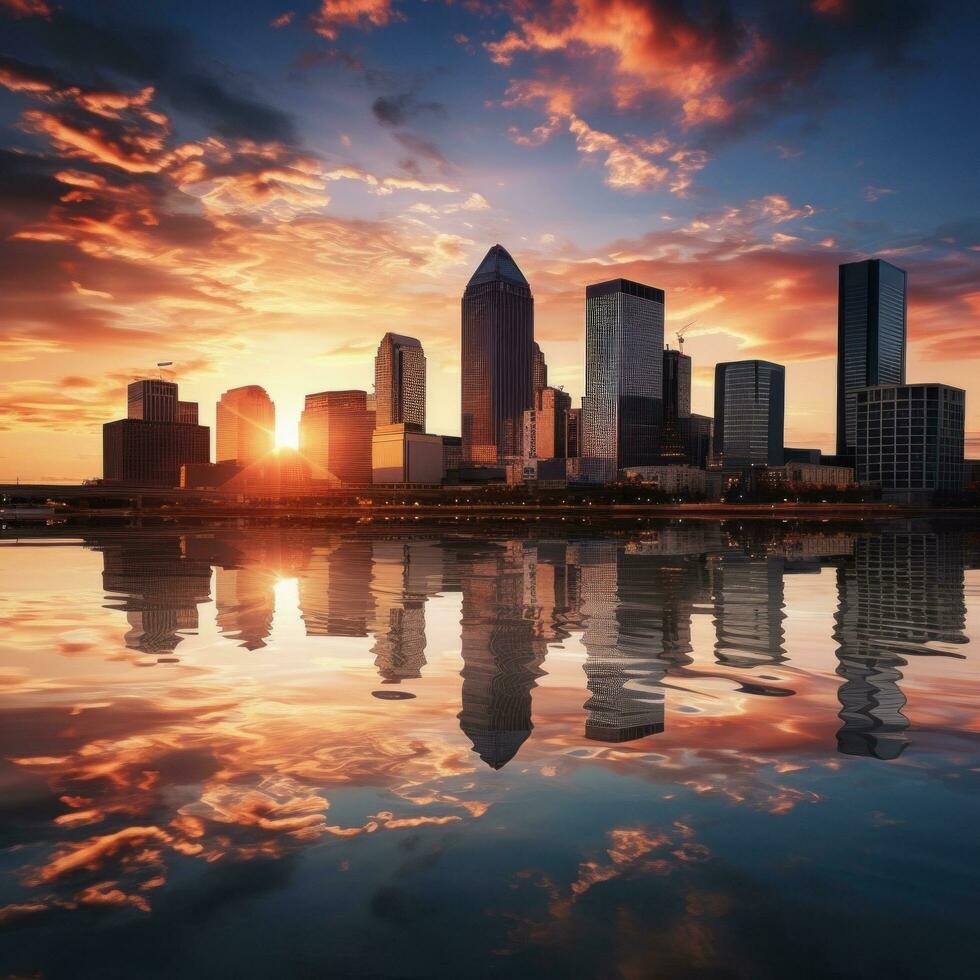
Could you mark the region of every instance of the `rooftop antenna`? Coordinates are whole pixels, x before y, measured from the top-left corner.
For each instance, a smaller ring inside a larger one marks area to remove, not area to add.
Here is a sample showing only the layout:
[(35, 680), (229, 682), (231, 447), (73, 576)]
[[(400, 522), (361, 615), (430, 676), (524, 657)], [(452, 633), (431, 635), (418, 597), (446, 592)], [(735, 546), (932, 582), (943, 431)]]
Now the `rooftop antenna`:
[(688, 328), (689, 328), (699, 321), (696, 319), (689, 322), (678, 329), (675, 334), (679, 347), (680, 352), (683, 353), (684, 335)]

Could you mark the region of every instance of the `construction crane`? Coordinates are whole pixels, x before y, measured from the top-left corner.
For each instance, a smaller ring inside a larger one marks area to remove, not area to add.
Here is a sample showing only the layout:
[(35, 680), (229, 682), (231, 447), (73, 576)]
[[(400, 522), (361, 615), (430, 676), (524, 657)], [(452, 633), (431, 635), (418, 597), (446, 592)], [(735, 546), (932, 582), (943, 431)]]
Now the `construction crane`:
[(675, 334), (678, 344), (680, 352), (683, 353), (684, 335), (688, 328), (689, 328), (699, 321), (696, 319), (689, 322), (678, 329)]

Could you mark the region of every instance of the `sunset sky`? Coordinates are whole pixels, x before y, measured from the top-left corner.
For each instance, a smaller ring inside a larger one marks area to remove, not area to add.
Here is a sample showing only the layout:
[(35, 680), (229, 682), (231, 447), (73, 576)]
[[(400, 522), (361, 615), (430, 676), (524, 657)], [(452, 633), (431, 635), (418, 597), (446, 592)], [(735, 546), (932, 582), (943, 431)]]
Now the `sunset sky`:
[(716, 361), (759, 356), (787, 364), (786, 443), (833, 450), (837, 264), (877, 254), (909, 271), (909, 381), (943, 381), (967, 388), (967, 455), (980, 455), (980, 139), (976, 124), (980, 8), (967, 2), (588, 0), (552, 4), (375, 0), (151, 2), (0, 0), (0, 479), (67, 481), (101, 474), (101, 423), (125, 415), (125, 383), (172, 360), (183, 398), (200, 402), (202, 423), (214, 426), (214, 401), (227, 387), (261, 383), (277, 405), (279, 442), (291, 444), (305, 392), (372, 385), (374, 349), (387, 329), (419, 337), (429, 360), (429, 431), (459, 433), (459, 300), (467, 279), (491, 244), (503, 243), (524, 270), (535, 294), (536, 330), (555, 384), (582, 395), (584, 286), (620, 275), (666, 289), (668, 334), (692, 320), (685, 349), (695, 359), (695, 409), (709, 414)]

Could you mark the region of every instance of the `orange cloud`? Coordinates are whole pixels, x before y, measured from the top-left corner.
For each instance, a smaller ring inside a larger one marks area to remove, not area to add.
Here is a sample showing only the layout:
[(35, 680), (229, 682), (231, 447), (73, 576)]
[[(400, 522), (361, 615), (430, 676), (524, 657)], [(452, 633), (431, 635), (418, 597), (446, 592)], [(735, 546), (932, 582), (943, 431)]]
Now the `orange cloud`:
[(319, 9), (311, 16), (311, 23), (315, 32), (321, 36), (331, 40), (336, 39), (341, 29), (351, 27), (364, 30), (376, 27), (383, 27), (399, 16), (392, 8), (392, 0), (321, 0)]
[(736, 25), (723, 23), (724, 15), (703, 22), (694, 20), (677, 7), (658, 6), (636, 0), (574, 0), (570, 3), (539, 9), (518, 10), (515, 16), (516, 27), (499, 40), (485, 44), (494, 62), (508, 66), (518, 54), (526, 52), (564, 52), (572, 56), (607, 54), (613, 67), (611, 91), (619, 109), (631, 106), (644, 91), (660, 92), (678, 104), (684, 126), (728, 119), (733, 111), (722, 90), (726, 83), (746, 73), (758, 56), (758, 42), (750, 37), (743, 38), (738, 52), (729, 51)]

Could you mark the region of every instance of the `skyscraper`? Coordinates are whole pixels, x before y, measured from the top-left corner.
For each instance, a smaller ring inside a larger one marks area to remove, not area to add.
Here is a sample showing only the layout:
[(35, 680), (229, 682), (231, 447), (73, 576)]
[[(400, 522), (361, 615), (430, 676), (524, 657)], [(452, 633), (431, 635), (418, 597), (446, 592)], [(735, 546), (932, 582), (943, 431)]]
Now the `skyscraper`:
[(777, 466), (783, 464), (785, 385), (785, 370), (783, 366), (762, 360), (747, 360), (717, 364), (715, 372), (715, 452), (727, 469), (759, 465)]
[(128, 387), (128, 418), (103, 424), (103, 476), (106, 481), (148, 486), (175, 487), (180, 486), (180, 471), (183, 464), (208, 463), (210, 458), (210, 432), (208, 427), (197, 425), (197, 403), (178, 402), (178, 387), (176, 383), (153, 379), (133, 381)]
[(663, 422), (659, 444), (659, 463), (664, 465), (677, 464), (687, 464), (704, 468), (709, 453), (711, 418), (691, 413), (692, 367), (691, 357), (678, 350), (668, 348), (663, 351)]
[(539, 345), (535, 341), (532, 345), (532, 384), (534, 392), (538, 392), (548, 385), (548, 370), (544, 355)]
[(691, 416), (691, 407), (692, 362), (690, 357), (679, 350), (668, 348), (663, 350), (663, 387), (664, 417), (677, 419)]
[(378, 427), (402, 423), (417, 425), (424, 431), (426, 408), (426, 361), (421, 343), (417, 339), (389, 332), (384, 335), (379, 345), (375, 361), (376, 422)]
[(368, 407), (367, 393), (359, 390), (346, 390), (308, 394), (305, 399), (305, 407), (300, 419), (300, 451), (311, 463), (313, 480), (327, 480), (337, 483), (365, 485), (372, 483), (372, 436), (375, 425), (375, 410)]
[(216, 409), (216, 462), (234, 461), (244, 466), (253, 464), (272, 451), (274, 447), (275, 417), (275, 407), (265, 390), (260, 386), (250, 385), (229, 390), (222, 394)]
[(159, 422), (173, 422), (177, 420), (178, 388), (177, 383), (158, 379), (139, 379), (129, 384), (127, 391), (127, 418), (132, 419)]
[(837, 455), (852, 457), (855, 452), (855, 398), (857, 389), (878, 385), (905, 383), (907, 295), (907, 273), (883, 260), (874, 259), (839, 265), (837, 400)]
[(586, 292), (586, 345), (585, 396), (583, 400), (583, 457), (599, 460), (603, 478), (614, 478), (616, 469), (628, 466), (649, 465), (655, 461), (662, 408), (663, 380), (664, 290), (623, 279), (616, 279), (588, 286)]
[(491, 464), (520, 457), (523, 414), (532, 404), (533, 380), (533, 298), (527, 281), (508, 252), (498, 244), (491, 248), (469, 281), (462, 298), (461, 334), (462, 360), (461, 425), (464, 461), (479, 464)]

